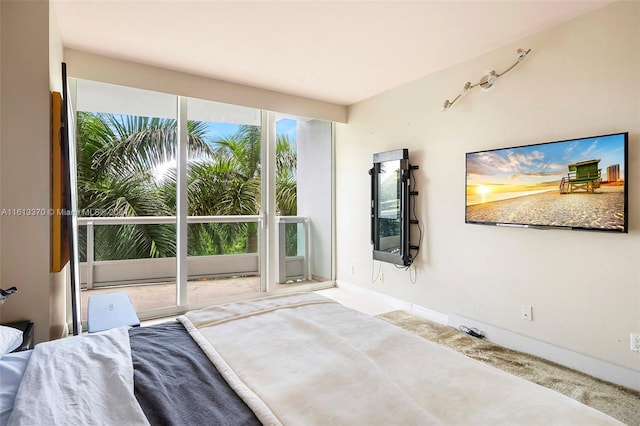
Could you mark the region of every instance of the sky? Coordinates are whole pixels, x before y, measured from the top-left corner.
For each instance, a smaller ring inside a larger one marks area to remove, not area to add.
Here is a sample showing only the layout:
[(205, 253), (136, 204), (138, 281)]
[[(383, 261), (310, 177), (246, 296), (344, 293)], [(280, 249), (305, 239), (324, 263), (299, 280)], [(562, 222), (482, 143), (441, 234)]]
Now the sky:
[(549, 183), (555, 183), (568, 174), (568, 165), (578, 162), (596, 159), (600, 159), (599, 167), (602, 171), (603, 179), (606, 179), (606, 167), (619, 163), (621, 176), (624, 176), (624, 134), (605, 136), (503, 149), (467, 154), (467, 188), (481, 185), (494, 191), (506, 191), (531, 190), (533, 186)]
[[(207, 137), (211, 139), (217, 139), (222, 137), (231, 136), (237, 132), (241, 124), (222, 122), (207, 122)], [(297, 139), (297, 120), (290, 118), (282, 118), (276, 121), (276, 136), (283, 134), (289, 135), (289, 140), (295, 142)], [(127, 116), (123, 114), (112, 114), (120, 119), (125, 119)]]
[[(232, 123), (220, 123), (210, 122), (208, 125), (208, 136), (215, 139), (221, 137), (233, 135), (238, 129), (240, 125)], [(287, 118), (283, 118), (276, 122), (276, 136), (282, 134), (286, 134), (289, 136), (289, 140), (296, 141), (296, 120)]]
[[(231, 136), (237, 132), (241, 124), (217, 122), (207, 122), (207, 132), (205, 137), (210, 140), (214, 140), (222, 137)], [(295, 148), (295, 143), (297, 139), (297, 123), (295, 119), (283, 118), (276, 122), (276, 137), (282, 134), (285, 134), (289, 136), (289, 141), (293, 142)], [(157, 166), (153, 172), (157, 179), (161, 179), (167, 172), (169, 170), (177, 166), (175, 158)]]

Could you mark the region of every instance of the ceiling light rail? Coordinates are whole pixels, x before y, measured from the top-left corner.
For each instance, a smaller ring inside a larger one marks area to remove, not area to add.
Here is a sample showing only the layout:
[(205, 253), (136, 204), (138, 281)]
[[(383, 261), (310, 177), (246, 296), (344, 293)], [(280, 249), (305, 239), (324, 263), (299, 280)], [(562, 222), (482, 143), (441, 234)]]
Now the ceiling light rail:
[(466, 82), (461, 92), (451, 101), (446, 99), (440, 111), (446, 111), (456, 103), (460, 99), (466, 95), (470, 90), (479, 86), (481, 91), (489, 91), (495, 86), (497, 79), (510, 71), (520, 63), (524, 61), (532, 49), (525, 50), (520, 48), (517, 51), (516, 62), (501, 73), (497, 73), (494, 69), (481, 78), (477, 83), (473, 84), (470, 82)]

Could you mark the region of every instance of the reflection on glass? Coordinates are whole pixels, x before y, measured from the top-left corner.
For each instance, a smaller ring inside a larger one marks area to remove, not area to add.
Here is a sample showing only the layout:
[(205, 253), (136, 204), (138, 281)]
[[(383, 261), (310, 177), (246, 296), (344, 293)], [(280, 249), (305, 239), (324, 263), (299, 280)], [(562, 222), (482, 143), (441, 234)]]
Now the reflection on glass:
[(87, 234), (87, 229), (86, 225), (78, 225), (78, 250), (79, 262), (87, 262), (86, 254)]
[(392, 253), (399, 253), (401, 244), (401, 216), (400, 208), (401, 192), (400, 179), (401, 167), (400, 160), (394, 160), (381, 163), (378, 181), (379, 194), (378, 199), (378, 242), (379, 246), (376, 250)]

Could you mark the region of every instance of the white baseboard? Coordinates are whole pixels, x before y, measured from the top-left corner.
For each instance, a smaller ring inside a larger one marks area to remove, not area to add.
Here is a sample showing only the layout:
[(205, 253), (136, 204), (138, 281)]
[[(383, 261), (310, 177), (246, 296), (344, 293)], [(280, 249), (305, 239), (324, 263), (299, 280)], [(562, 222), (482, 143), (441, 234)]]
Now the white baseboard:
[(517, 333), (454, 314), (450, 314), (448, 325), (457, 328), (463, 325), (470, 328), (476, 328), (486, 333), (487, 340), (507, 348), (527, 353), (585, 373), (595, 377), (633, 389), (640, 390), (640, 371), (633, 370), (604, 361)]
[(472, 328), (477, 328), (485, 332), (489, 341), (508, 348), (537, 356), (567, 367), (572, 368), (598, 378), (636, 390), (640, 390), (640, 371), (633, 370), (604, 361), (513, 332), (486, 324), (454, 314), (448, 315), (359, 286), (338, 280), (335, 286), (353, 294), (359, 294), (387, 304), (395, 309), (401, 309), (437, 323), (457, 328), (462, 325)]
[(424, 318), (443, 325), (448, 325), (448, 315), (435, 311), (413, 304), (412, 303), (411, 313)]
[(403, 310), (440, 324), (447, 325), (448, 323), (448, 316), (444, 314), (392, 297), (376, 291), (339, 280), (336, 283), (336, 287), (343, 289), (353, 294), (359, 294), (379, 301), (393, 307), (394, 309)]
[(370, 300), (379, 302), (395, 310), (400, 310), (411, 311), (411, 304), (376, 291), (352, 284), (340, 280), (336, 280), (336, 287), (344, 290), (354, 295), (359, 295), (366, 297)]

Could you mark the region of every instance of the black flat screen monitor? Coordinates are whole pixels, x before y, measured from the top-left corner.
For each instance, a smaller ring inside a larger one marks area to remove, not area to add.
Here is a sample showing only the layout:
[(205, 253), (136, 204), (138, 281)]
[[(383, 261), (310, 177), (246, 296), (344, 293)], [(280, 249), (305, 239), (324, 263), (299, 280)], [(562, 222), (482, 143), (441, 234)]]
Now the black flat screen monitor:
[(627, 186), (628, 132), (607, 135), (468, 153), (466, 155), (466, 223), (537, 228), (619, 232), (628, 233), (628, 190)]
[(373, 259), (405, 266), (410, 265), (409, 238), (409, 170), (408, 149), (403, 149), (373, 154), (373, 167), (370, 172), (371, 176), (371, 238), (373, 246)]

